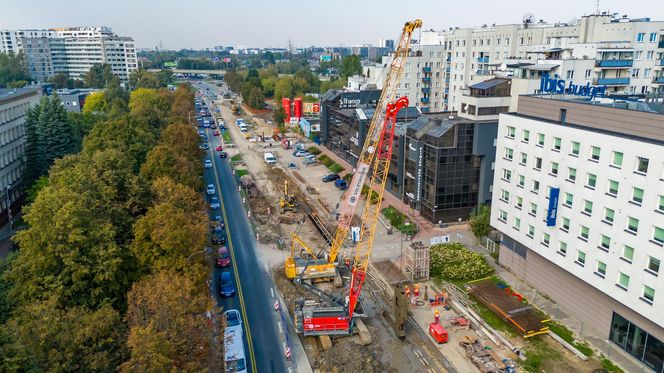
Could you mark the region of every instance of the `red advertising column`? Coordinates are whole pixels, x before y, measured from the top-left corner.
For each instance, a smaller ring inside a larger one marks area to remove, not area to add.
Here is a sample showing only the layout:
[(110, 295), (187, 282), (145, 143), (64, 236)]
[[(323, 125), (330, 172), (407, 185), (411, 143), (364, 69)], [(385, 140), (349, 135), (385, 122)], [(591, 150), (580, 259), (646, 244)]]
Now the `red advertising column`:
[(294, 99), (294, 115), (297, 119), (299, 121), (302, 116), (302, 98), (299, 97)]
[(285, 114), (285, 122), (288, 123), (290, 122), (291, 112), (290, 98), (282, 98), (282, 103)]

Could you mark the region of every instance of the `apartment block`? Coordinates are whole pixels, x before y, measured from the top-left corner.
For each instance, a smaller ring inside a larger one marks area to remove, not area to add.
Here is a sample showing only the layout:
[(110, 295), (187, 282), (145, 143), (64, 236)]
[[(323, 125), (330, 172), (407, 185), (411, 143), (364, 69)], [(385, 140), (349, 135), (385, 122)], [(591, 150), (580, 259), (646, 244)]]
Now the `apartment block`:
[(652, 102), (605, 102), (558, 96), (539, 97), (520, 96), (517, 112), (500, 114), (497, 139), (491, 224), (502, 233), (499, 256), (501, 264), (551, 298), (595, 332), (644, 366), (656, 372), (664, 372), (664, 267), (660, 268), (664, 253), (664, 104)]
[(115, 35), (109, 27), (76, 27), (72, 28), (61, 28), (45, 30), (0, 30), (0, 52), (9, 53), (16, 53), (23, 52), (26, 57), (29, 71), (34, 79), (40, 81), (59, 73), (64, 73), (75, 79), (81, 79), (94, 64), (110, 64), (114, 75), (127, 82), (130, 73), (138, 68), (135, 46), (132, 38)]

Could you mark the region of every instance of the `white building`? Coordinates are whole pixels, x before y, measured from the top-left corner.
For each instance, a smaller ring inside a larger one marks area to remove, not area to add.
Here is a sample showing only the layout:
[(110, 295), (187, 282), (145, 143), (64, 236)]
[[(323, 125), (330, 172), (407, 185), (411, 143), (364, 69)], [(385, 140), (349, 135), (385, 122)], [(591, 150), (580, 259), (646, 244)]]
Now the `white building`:
[(560, 307), (585, 323), (586, 334), (599, 336), (600, 341), (610, 341), (656, 372), (664, 372), (664, 266), (660, 265), (664, 258), (664, 108), (664, 104), (639, 102), (606, 104), (555, 97), (520, 96), (517, 112), (500, 114), (496, 153), (491, 224), (503, 234), (499, 256), (501, 264), (558, 303)]
[[(541, 74), (557, 74), (562, 78), (608, 86), (608, 92), (637, 94), (664, 90), (664, 22), (654, 22), (647, 19), (617, 18), (607, 14), (585, 16), (565, 23), (549, 24), (545, 22), (486, 26), (475, 28), (452, 28), (446, 31), (423, 31), (418, 44), (412, 45), (412, 51), (422, 50), (422, 55), (416, 62), (410, 57), (411, 71), (405, 70), (411, 75), (424, 72), (412, 70), (417, 64), (439, 70), (442, 91), (437, 90), (434, 83), (429, 99), (431, 111), (451, 110), (456, 111), (461, 109), (461, 97), (470, 84), (496, 77), (513, 77), (532, 81), (516, 82), (512, 90), (516, 100), (517, 95), (535, 93), (532, 87), (538, 87)], [(418, 86), (411, 81), (408, 89), (402, 81), (402, 94), (407, 94), (422, 106), (422, 85)], [(382, 64), (372, 67), (379, 73), (371, 77), (380, 89), (385, 74), (379, 71), (387, 64), (385, 59)]]
[[(4, 225), (7, 220), (7, 203), (8, 199), (13, 203), (18, 199), (21, 193), (21, 178), (25, 168), (24, 151), (26, 131), (25, 122), (27, 110), (37, 104), (41, 96), (41, 88), (20, 88), (16, 89), (0, 89), (0, 197), (0, 224)], [(13, 210), (20, 210), (16, 206)]]
[(109, 27), (75, 27), (73, 28), (60, 28), (45, 30), (0, 30), (0, 52), (9, 53), (25, 53), (29, 71), (34, 79), (41, 81), (57, 73), (64, 73), (73, 78), (81, 79), (93, 65), (105, 63), (110, 65), (114, 74), (126, 82), (130, 73), (138, 68), (135, 45), (132, 37), (123, 37), (113, 34)]

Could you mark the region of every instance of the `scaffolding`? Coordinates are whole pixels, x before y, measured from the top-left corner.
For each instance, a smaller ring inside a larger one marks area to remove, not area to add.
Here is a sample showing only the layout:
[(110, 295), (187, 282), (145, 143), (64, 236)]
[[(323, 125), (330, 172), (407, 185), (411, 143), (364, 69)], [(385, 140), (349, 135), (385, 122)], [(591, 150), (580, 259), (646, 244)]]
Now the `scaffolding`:
[(417, 241), (406, 247), (405, 254), (404, 272), (414, 281), (425, 281), (429, 279), (429, 266), (430, 262), (429, 247), (424, 245), (421, 241)]

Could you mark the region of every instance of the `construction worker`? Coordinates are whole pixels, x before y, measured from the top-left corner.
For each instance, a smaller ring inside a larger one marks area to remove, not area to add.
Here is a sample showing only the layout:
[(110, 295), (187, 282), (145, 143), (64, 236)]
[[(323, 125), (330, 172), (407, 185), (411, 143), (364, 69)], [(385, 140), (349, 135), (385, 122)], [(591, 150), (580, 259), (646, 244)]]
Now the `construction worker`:
[(439, 311), (437, 309), (435, 310), (434, 311), (434, 317), (435, 323), (439, 323), (440, 315)]
[(405, 296), (408, 297), (410, 296), (410, 290), (409, 286), (405, 285), (407, 286), (404, 286), (404, 288)]
[(419, 297), (420, 293), (419, 289), (419, 285), (415, 284), (414, 287), (414, 295), (415, 297)]

